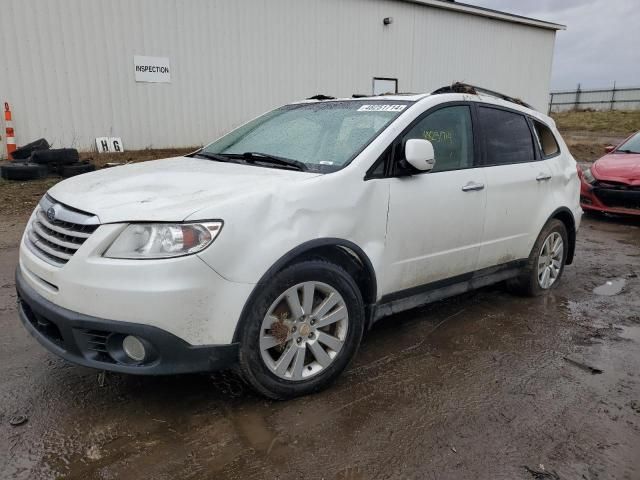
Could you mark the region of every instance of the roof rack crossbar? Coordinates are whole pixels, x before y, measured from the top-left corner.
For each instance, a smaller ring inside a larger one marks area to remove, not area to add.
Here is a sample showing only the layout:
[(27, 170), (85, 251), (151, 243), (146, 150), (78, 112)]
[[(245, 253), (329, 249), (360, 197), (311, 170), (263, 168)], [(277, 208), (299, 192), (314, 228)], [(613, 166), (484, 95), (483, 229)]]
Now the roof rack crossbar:
[(317, 94), (313, 96), (306, 99), (309, 100), (316, 100), (320, 101), (329, 100), (333, 100), (337, 98), (335, 97), (323, 94)]
[(449, 86), (445, 86), (433, 91), (432, 94), (455, 93), (463, 93), (475, 95), (482, 94), (491, 96), (523, 106), (532, 109), (534, 108), (520, 99), (513, 97), (485, 88), (461, 82), (456, 82)]

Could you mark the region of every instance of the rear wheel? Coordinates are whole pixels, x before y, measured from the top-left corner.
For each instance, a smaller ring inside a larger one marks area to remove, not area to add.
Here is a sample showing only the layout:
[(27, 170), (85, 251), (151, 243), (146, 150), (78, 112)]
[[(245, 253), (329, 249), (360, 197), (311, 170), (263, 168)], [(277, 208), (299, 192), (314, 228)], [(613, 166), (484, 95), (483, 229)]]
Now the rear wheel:
[(563, 272), (568, 252), (568, 235), (565, 225), (557, 219), (552, 219), (544, 227), (538, 237), (531, 252), (527, 265), (522, 275), (508, 282), (508, 287), (516, 293), (532, 296), (542, 295), (551, 289), (557, 287)]
[(325, 388), (342, 372), (356, 352), (364, 331), (364, 306), (358, 287), (348, 273), (338, 266), (322, 261), (307, 261), (292, 266), (278, 273), (259, 293), (242, 325), (241, 335), (240, 366), (243, 376), (257, 391), (271, 398), (280, 399), (308, 394)]

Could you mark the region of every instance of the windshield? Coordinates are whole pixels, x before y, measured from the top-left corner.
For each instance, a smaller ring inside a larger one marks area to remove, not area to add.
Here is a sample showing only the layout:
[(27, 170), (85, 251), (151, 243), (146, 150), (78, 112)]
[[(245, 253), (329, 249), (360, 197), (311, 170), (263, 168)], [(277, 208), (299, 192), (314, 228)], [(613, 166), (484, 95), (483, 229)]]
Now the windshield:
[(411, 102), (401, 101), (358, 101), (354, 100), (306, 103), (286, 106), (267, 113), (231, 132), (204, 148), (201, 152), (207, 154), (243, 156), (248, 153), (258, 153), (263, 156), (272, 156), (304, 163), (307, 170), (311, 171), (328, 172), (338, 170), (347, 164), (361, 151), (383, 130), (409, 106)]
[(640, 132), (638, 132), (628, 140), (617, 148), (615, 152), (628, 153), (640, 153)]

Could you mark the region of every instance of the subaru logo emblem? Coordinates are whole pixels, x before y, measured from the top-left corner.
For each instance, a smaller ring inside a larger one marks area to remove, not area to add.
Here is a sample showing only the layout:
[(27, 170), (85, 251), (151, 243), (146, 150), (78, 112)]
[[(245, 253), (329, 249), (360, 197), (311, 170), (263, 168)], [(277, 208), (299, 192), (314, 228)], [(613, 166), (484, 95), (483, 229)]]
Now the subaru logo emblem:
[(56, 217), (56, 212), (54, 208), (55, 207), (51, 207), (47, 210), (46, 215), (49, 221), (54, 221)]

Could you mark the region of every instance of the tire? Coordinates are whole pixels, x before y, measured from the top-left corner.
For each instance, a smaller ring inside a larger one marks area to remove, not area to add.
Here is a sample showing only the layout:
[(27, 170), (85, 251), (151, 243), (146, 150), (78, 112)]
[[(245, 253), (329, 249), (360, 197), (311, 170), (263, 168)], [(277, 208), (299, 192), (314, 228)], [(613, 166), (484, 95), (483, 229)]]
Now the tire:
[(34, 151), (49, 150), (50, 146), (47, 140), (42, 138), (16, 149), (12, 154), (13, 160), (27, 160), (31, 155)]
[(7, 180), (31, 180), (43, 178), (47, 175), (47, 170), (46, 166), (27, 163), (16, 163), (14, 164), (10, 164), (0, 167), (0, 176)]
[[(568, 234), (564, 223), (556, 219), (551, 219), (544, 227), (540, 233), (532, 249), (523, 274), (507, 282), (508, 289), (515, 293), (527, 296), (540, 296), (557, 287), (563, 274), (569, 246), (568, 239)], [(558, 237), (561, 241), (561, 251), (555, 254), (555, 247)], [(545, 254), (549, 249), (552, 253), (551, 259)], [(541, 263), (546, 256), (545, 266)]]
[(21, 164), (30, 163), (30, 157), (24, 158), (16, 158), (14, 157), (11, 161), (11, 163), (16, 164)]
[(70, 165), (66, 165), (61, 168), (61, 173), (62, 177), (66, 178), (77, 175), (90, 172), (95, 170), (95, 166), (87, 162), (80, 162)]
[(79, 162), (79, 152), (75, 149), (68, 149), (55, 149), (36, 151), (32, 153), (30, 161), (33, 163), (44, 164), (53, 164), (58, 166), (67, 165)]
[[(240, 325), (240, 345), (239, 368), (244, 379), (259, 393), (273, 399), (284, 399), (305, 395), (322, 390), (331, 384), (347, 366), (356, 353), (363, 335), (365, 323), (364, 304), (359, 290), (353, 278), (339, 266), (320, 260), (313, 260), (295, 264), (276, 274), (257, 294)], [(304, 313), (305, 307), (314, 313), (309, 316), (295, 316), (286, 296), (298, 297), (299, 313)], [(311, 309), (307, 305), (306, 298), (313, 298)], [(329, 307), (334, 299), (338, 303)], [(313, 284), (313, 295), (308, 295), (311, 290)], [(319, 325), (323, 322), (331, 322), (326, 325)]]

